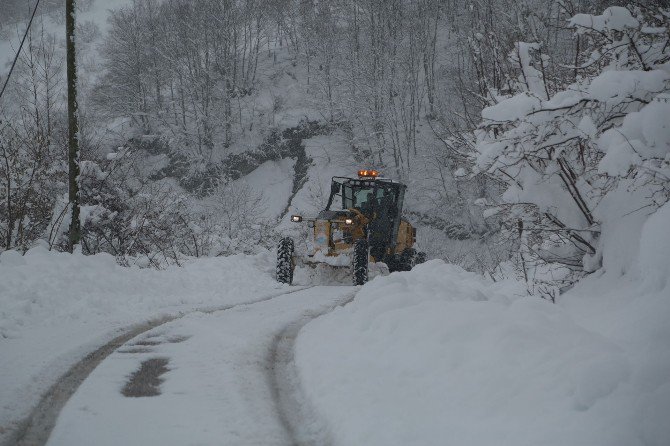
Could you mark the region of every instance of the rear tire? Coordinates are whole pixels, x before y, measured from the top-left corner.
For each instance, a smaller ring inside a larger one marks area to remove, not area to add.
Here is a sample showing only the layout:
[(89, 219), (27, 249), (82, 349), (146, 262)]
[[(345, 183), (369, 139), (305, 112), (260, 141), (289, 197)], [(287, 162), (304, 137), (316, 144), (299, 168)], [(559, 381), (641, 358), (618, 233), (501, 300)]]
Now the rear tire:
[(353, 285), (364, 285), (368, 280), (368, 261), (369, 257), (368, 250), (368, 241), (362, 239), (355, 242), (352, 260), (352, 267)]
[(289, 236), (281, 239), (278, 245), (277, 254), (276, 277), (278, 282), (282, 283), (291, 284), (293, 279), (293, 275), (294, 269), (293, 264), (294, 246), (294, 242)]
[(401, 271), (402, 265), (400, 259), (400, 255), (396, 254), (394, 254), (387, 256), (384, 260), (384, 261), (387, 265), (389, 272), (392, 272)]
[(400, 256), (400, 268), (397, 270), (404, 271), (409, 271), (413, 269), (417, 265), (426, 262), (426, 254), (423, 252), (418, 252), (413, 248), (407, 248), (403, 250)]

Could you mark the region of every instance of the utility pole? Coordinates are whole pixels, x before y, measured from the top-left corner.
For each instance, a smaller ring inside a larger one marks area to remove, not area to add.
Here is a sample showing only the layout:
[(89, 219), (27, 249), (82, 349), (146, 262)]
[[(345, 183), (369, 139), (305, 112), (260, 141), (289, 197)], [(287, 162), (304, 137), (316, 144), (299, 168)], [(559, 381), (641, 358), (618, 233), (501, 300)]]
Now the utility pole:
[(67, 68), (68, 110), (68, 152), (69, 204), (71, 208), (71, 221), (69, 231), (69, 251), (72, 252), (74, 248), (80, 241), (81, 236), (80, 217), (79, 188), (78, 180), (80, 172), (79, 157), (79, 136), (77, 90), (77, 81), (75, 43), (75, 0), (66, 0), (66, 34)]

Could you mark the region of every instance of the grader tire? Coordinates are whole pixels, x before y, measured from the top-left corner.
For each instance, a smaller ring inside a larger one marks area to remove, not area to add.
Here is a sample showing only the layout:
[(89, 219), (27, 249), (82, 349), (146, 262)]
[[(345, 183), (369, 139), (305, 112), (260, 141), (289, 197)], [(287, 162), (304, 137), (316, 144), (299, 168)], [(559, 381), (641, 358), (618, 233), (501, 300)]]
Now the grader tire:
[(355, 242), (352, 261), (352, 267), (353, 285), (364, 285), (368, 280), (368, 242), (365, 240), (359, 240)]
[(293, 264), (294, 246), (294, 242), (290, 237), (286, 237), (281, 239), (278, 245), (277, 254), (276, 277), (277, 281), (281, 283), (291, 284), (293, 280), (293, 275), (294, 269)]
[(413, 269), (417, 265), (426, 262), (426, 256), (425, 252), (418, 252), (413, 248), (407, 248), (401, 253), (400, 258), (400, 271), (409, 271)]

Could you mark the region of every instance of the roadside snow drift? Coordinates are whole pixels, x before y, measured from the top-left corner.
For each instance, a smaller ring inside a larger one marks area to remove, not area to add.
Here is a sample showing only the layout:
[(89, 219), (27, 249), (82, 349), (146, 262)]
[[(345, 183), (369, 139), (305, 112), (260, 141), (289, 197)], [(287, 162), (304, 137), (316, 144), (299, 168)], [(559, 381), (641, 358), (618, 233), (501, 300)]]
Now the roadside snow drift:
[[(23, 256), (14, 250), (0, 253), (0, 338), (16, 338), (36, 326), (42, 327), (80, 320), (92, 321), (98, 318), (113, 322), (155, 316), (155, 311), (178, 306), (230, 303), (279, 286), (269, 272), (275, 268), (268, 252), (257, 256), (237, 256), (199, 259), (180, 267), (170, 267), (165, 270), (127, 268), (118, 266), (113, 256), (104, 253), (93, 256), (71, 255), (34, 247)], [(262, 269), (268, 274), (258, 274)]]
[[(327, 422), (338, 445), (552, 445), (629, 446), (645, 444), (663, 446), (670, 441), (667, 419), (670, 408), (670, 331), (668, 327), (670, 288), (655, 272), (650, 277), (656, 287), (641, 293), (640, 282), (627, 279), (627, 285), (595, 279), (557, 305), (539, 298), (525, 296), (525, 291), (512, 283), (495, 283), (435, 259), (408, 272), (378, 278), (365, 285), (352, 303), (306, 325), (296, 341), (296, 360), (306, 395)], [(667, 251), (657, 260), (658, 250), (654, 250), (645, 261), (667, 270)], [(658, 225), (670, 227), (670, 216)], [(617, 336), (617, 326), (625, 330)]]

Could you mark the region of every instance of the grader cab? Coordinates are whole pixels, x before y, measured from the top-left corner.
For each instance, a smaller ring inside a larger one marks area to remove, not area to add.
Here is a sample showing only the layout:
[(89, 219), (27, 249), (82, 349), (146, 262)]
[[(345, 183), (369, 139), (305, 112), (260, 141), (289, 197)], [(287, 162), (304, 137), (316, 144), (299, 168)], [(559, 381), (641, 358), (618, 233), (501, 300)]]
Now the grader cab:
[(401, 215), (406, 185), (387, 179), (379, 178), (377, 170), (360, 170), (357, 178), (333, 177), (327, 207), (314, 218), (308, 218), (298, 215), (291, 216), (292, 222), (307, 223), (311, 229), (311, 237), (307, 242), (307, 255), (296, 257), (294, 240), (288, 237), (283, 238), (278, 245), (277, 264), (277, 281), (292, 284), (294, 268), (298, 264), (313, 266), (324, 264), (337, 268), (350, 267), (354, 285), (364, 284), (368, 279), (369, 264), (382, 262), (386, 264), (390, 272), (410, 270), (415, 264), (425, 261), (425, 254), (417, 252), (414, 247), (416, 240), (416, 229)]

